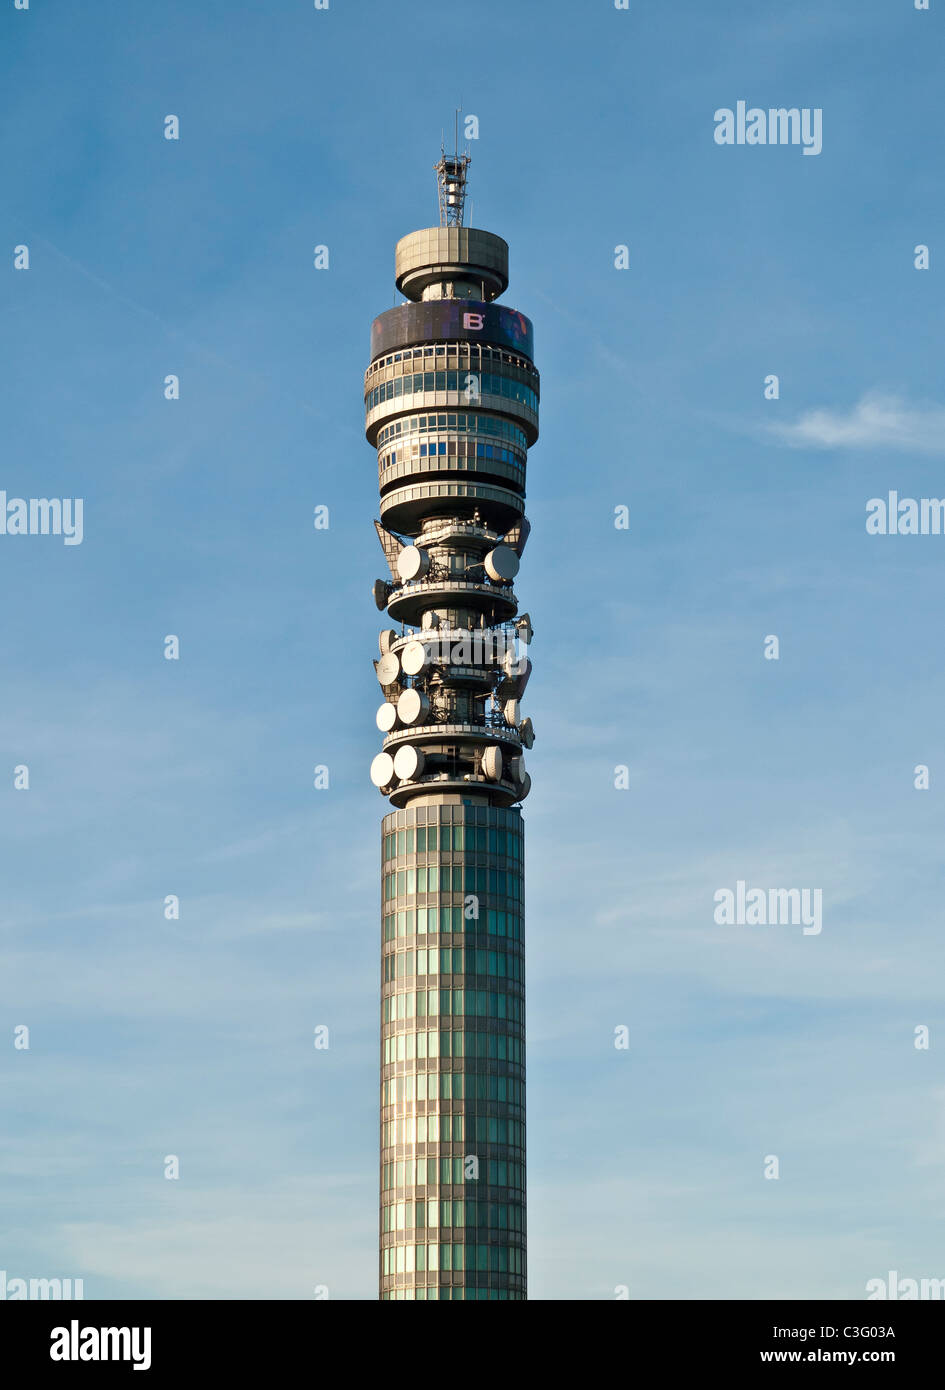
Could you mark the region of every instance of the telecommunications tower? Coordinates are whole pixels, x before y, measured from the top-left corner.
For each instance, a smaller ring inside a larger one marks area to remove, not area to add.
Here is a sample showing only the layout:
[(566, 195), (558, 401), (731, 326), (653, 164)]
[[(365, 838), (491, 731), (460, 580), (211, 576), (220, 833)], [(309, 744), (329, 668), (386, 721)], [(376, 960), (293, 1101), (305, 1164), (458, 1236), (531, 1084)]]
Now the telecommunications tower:
[(533, 363), (532, 324), (521, 313), (493, 303), (508, 285), (508, 245), (499, 236), (463, 225), (469, 155), (442, 156), (436, 167), (441, 225), (407, 234), (395, 246), (395, 284), (407, 302), (375, 318), (365, 385), (366, 435), (378, 458), (380, 521), (374, 522), (391, 576), (375, 583), (374, 601), (390, 622), (380, 634), (376, 674), (384, 697), (376, 718), (384, 742), (371, 767), (371, 779), (394, 808), (382, 823), (382, 922), (380, 1299), (524, 1300), (526, 1296), (524, 882), (522, 802), (531, 786), (523, 755), (535, 738), (521, 701), (532, 668), (526, 652), (533, 632), (512, 588), (530, 528), (524, 513), (527, 450), (538, 437), (539, 376)]

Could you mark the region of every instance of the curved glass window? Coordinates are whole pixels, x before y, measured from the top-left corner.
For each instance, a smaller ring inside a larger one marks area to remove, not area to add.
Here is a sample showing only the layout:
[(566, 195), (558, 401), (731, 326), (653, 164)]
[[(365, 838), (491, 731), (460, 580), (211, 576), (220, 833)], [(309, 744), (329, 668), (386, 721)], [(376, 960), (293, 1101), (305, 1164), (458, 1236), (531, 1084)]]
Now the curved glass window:
[(496, 460), (523, 472), (526, 460), (524, 450), (520, 453), (497, 442), (487, 442), (479, 440), (448, 439), (432, 440), (405, 439), (398, 442), (397, 447), (385, 450), (379, 454), (379, 466), (382, 471), (398, 463), (403, 464), (417, 460), (436, 457), (484, 460)]
[(428, 359), (436, 357), (454, 358), (461, 370), (468, 364), (496, 364), (503, 363), (515, 366), (537, 376), (537, 372), (531, 359), (492, 346), (466, 341), (449, 343), (438, 346), (435, 351), (433, 347), (418, 347), (379, 359), (369, 365), (365, 373), (365, 381), (398, 362), (409, 364), (411, 370), (415, 362), (426, 364)]
[(388, 1064), (425, 1058), (445, 1057), (460, 1058), (467, 1057), (506, 1061), (521, 1066), (524, 1059), (524, 1044), (520, 1033), (473, 1032), (468, 1027), (462, 1031), (435, 1030), (390, 1034), (384, 1038), (384, 1063)]
[[(463, 1158), (459, 1156), (442, 1156), (438, 1157), (415, 1157), (385, 1162), (382, 1166), (382, 1185), (384, 1191), (398, 1188), (443, 1184), (464, 1185), (466, 1181)], [(524, 1165), (519, 1161), (508, 1159), (490, 1159), (480, 1167), (480, 1182), (484, 1177), (489, 1186), (524, 1191), (525, 1183)]]
[[(440, 372), (416, 373), (381, 383), (365, 394), (365, 409), (369, 412), (381, 403), (408, 395), (424, 392), (446, 391), (459, 392), (472, 390), (464, 372)], [(488, 372), (474, 373), (476, 382), (474, 396), (497, 396), (515, 401), (537, 412), (539, 399), (535, 391), (523, 383), (503, 375)]]
[(467, 434), (472, 433), (486, 434), (508, 441), (524, 453), (527, 448), (527, 439), (524, 431), (512, 422), (493, 416), (459, 412), (435, 413), (402, 417), (386, 426), (379, 432), (377, 441), (378, 447), (405, 434), (414, 434), (432, 431), (455, 431)]

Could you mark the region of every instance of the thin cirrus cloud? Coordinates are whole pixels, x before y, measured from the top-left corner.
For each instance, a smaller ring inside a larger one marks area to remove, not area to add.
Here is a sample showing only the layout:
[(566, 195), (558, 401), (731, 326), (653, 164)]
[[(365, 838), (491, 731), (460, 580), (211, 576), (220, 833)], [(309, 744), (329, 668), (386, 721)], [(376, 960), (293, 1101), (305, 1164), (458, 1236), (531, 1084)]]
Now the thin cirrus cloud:
[(795, 423), (770, 425), (769, 432), (788, 445), (801, 448), (885, 448), (945, 454), (945, 407), (913, 404), (893, 394), (878, 392), (866, 393), (850, 410), (815, 409), (804, 412)]

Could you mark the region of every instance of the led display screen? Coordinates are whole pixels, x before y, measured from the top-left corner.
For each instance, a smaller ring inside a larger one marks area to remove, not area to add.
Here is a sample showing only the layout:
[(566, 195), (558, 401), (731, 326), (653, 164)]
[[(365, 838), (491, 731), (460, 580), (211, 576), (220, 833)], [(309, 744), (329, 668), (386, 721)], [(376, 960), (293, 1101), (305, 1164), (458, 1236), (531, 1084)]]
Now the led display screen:
[(371, 360), (409, 346), (440, 340), (463, 341), (479, 341), (511, 350), (533, 359), (533, 331), (531, 321), (520, 313), (504, 306), (464, 300), (439, 300), (405, 304), (387, 311), (374, 320), (371, 333)]

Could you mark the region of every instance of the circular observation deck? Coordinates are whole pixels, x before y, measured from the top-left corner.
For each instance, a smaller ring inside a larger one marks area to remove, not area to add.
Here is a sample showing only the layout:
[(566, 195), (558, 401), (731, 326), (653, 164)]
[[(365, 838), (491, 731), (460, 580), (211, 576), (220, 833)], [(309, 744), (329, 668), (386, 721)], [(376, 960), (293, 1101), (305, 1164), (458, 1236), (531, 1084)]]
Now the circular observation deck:
[(421, 228), (398, 240), (395, 251), (395, 276), (397, 287), (407, 299), (421, 300), (427, 292), (445, 282), (458, 281), (480, 285), (484, 300), (493, 300), (508, 287), (509, 248), (504, 239), (490, 232), (463, 226)]

